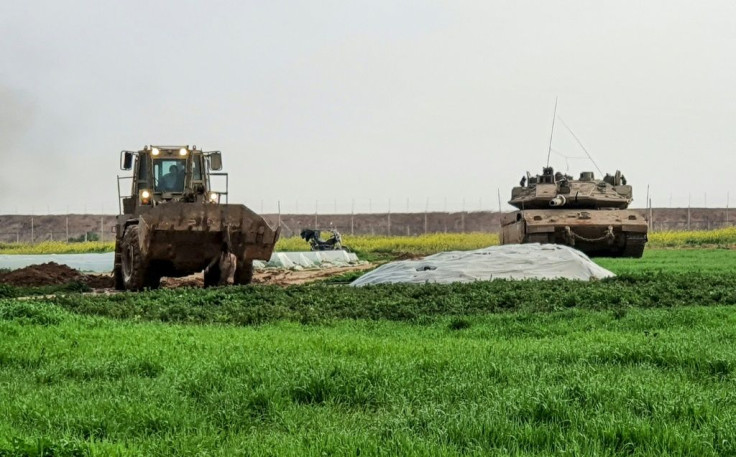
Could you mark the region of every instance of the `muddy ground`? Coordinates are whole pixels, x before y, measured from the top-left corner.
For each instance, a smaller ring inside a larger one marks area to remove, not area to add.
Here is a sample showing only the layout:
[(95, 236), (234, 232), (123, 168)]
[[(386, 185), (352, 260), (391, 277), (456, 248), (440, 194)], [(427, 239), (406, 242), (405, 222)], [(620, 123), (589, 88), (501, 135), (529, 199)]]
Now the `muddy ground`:
[[(61, 285), (73, 282), (83, 283), (93, 289), (114, 289), (114, 283), (112, 274), (86, 274), (64, 265), (51, 262), (6, 272), (0, 272), (0, 283), (23, 287)], [(280, 285), (284, 286), (302, 284), (322, 280), (349, 272), (366, 270), (374, 268), (375, 264), (367, 263), (361, 265), (298, 270), (278, 269), (255, 270), (253, 284)], [(161, 284), (162, 288), (197, 287), (203, 287), (203, 277), (202, 272), (182, 278), (163, 278)]]

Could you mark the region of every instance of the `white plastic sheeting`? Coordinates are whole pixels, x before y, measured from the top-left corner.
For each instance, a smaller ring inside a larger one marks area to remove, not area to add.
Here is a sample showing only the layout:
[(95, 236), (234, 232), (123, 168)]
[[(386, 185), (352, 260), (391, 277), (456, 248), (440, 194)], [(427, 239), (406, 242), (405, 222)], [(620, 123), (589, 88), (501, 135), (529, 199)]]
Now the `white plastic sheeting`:
[(392, 262), (384, 265), (354, 281), (351, 285), (356, 286), (389, 283), (447, 283), (502, 279), (551, 279), (562, 278), (578, 280), (598, 279), (615, 276), (613, 273), (597, 265), (581, 252), (570, 247), (561, 245), (532, 243), (528, 244), (494, 246), (473, 251), (455, 251), (441, 253), (429, 256), (421, 260), (411, 260)]
[(114, 252), (106, 253), (78, 254), (55, 254), (33, 255), (20, 255), (16, 254), (0, 255), (0, 268), (15, 269), (25, 268), (31, 265), (36, 265), (51, 262), (66, 265), (79, 271), (100, 273), (112, 271), (114, 262)]
[(316, 268), (324, 266), (342, 266), (356, 264), (360, 262), (356, 254), (347, 252), (343, 250), (335, 250), (333, 251), (316, 251), (294, 252), (274, 252), (268, 263), (264, 262), (254, 261), (254, 268)]

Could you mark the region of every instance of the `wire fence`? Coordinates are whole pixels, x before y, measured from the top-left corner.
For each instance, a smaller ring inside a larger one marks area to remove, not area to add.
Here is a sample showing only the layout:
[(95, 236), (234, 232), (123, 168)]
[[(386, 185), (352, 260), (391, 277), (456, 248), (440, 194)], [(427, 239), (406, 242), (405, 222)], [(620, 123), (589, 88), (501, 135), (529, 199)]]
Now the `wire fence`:
[[(499, 232), (502, 212), (494, 211), (452, 212), (427, 212), (408, 213), (332, 214), (267, 214), (263, 216), (272, 227), (281, 226), (282, 236), (297, 236), (303, 228), (322, 229), (334, 228), (347, 235), (379, 235), (412, 236), (431, 233)], [(113, 241), (115, 236), (115, 216), (109, 215), (22, 215), (0, 216), (0, 243), (36, 243), (52, 241), (58, 242)], [(679, 230), (709, 230), (735, 226), (736, 222), (727, 208), (671, 209), (655, 209), (641, 211), (648, 221), (652, 232)]]
[(0, 242), (7, 243), (37, 243), (53, 241), (69, 243), (91, 241), (113, 241), (115, 237), (114, 231), (115, 223), (115, 216), (103, 215), (76, 215), (10, 216), (0, 216)]

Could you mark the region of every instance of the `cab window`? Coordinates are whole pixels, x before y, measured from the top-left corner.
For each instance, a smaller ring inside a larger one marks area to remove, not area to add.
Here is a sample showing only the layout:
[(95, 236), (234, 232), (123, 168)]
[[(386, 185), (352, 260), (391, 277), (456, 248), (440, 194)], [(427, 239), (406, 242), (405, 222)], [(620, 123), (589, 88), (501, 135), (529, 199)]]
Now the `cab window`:
[(201, 168), (202, 157), (194, 156), (192, 159), (192, 181), (202, 181), (202, 166)]
[(172, 192), (181, 193), (184, 189), (184, 182), (186, 166), (186, 159), (159, 159), (154, 161), (154, 192)]

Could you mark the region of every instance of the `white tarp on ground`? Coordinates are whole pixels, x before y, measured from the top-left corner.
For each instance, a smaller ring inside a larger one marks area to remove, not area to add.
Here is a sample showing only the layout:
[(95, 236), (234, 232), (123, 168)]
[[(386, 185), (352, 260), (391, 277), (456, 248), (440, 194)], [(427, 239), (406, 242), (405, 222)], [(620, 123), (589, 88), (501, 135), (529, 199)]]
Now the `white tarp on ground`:
[(254, 268), (316, 268), (324, 266), (343, 266), (360, 263), (356, 254), (347, 252), (343, 250), (335, 250), (333, 251), (316, 251), (294, 252), (275, 252), (268, 263), (254, 261)]
[(106, 253), (78, 254), (55, 254), (33, 255), (26, 255), (12, 254), (0, 255), (0, 268), (5, 268), (13, 270), (44, 263), (53, 262), (66, 265), (77, 270), (85, 272), (108, 272), (112, 271), (114, 260), (114, 252)]
[(446, 283), (501, 279), (549, 279), (562, 278), (580, 280), (599, 279), (616, 275), (591, 261), (584, 253), (569, 247), (561, 245), (533, 243), (529, 244), (494, 246), (473, 251), (455, 251), (441, 253), (429, 256), (421, 260), (411, 260), (392, 262), (384, 265), (354, 281), (351, 285), (356, 286), (387, 283)]

